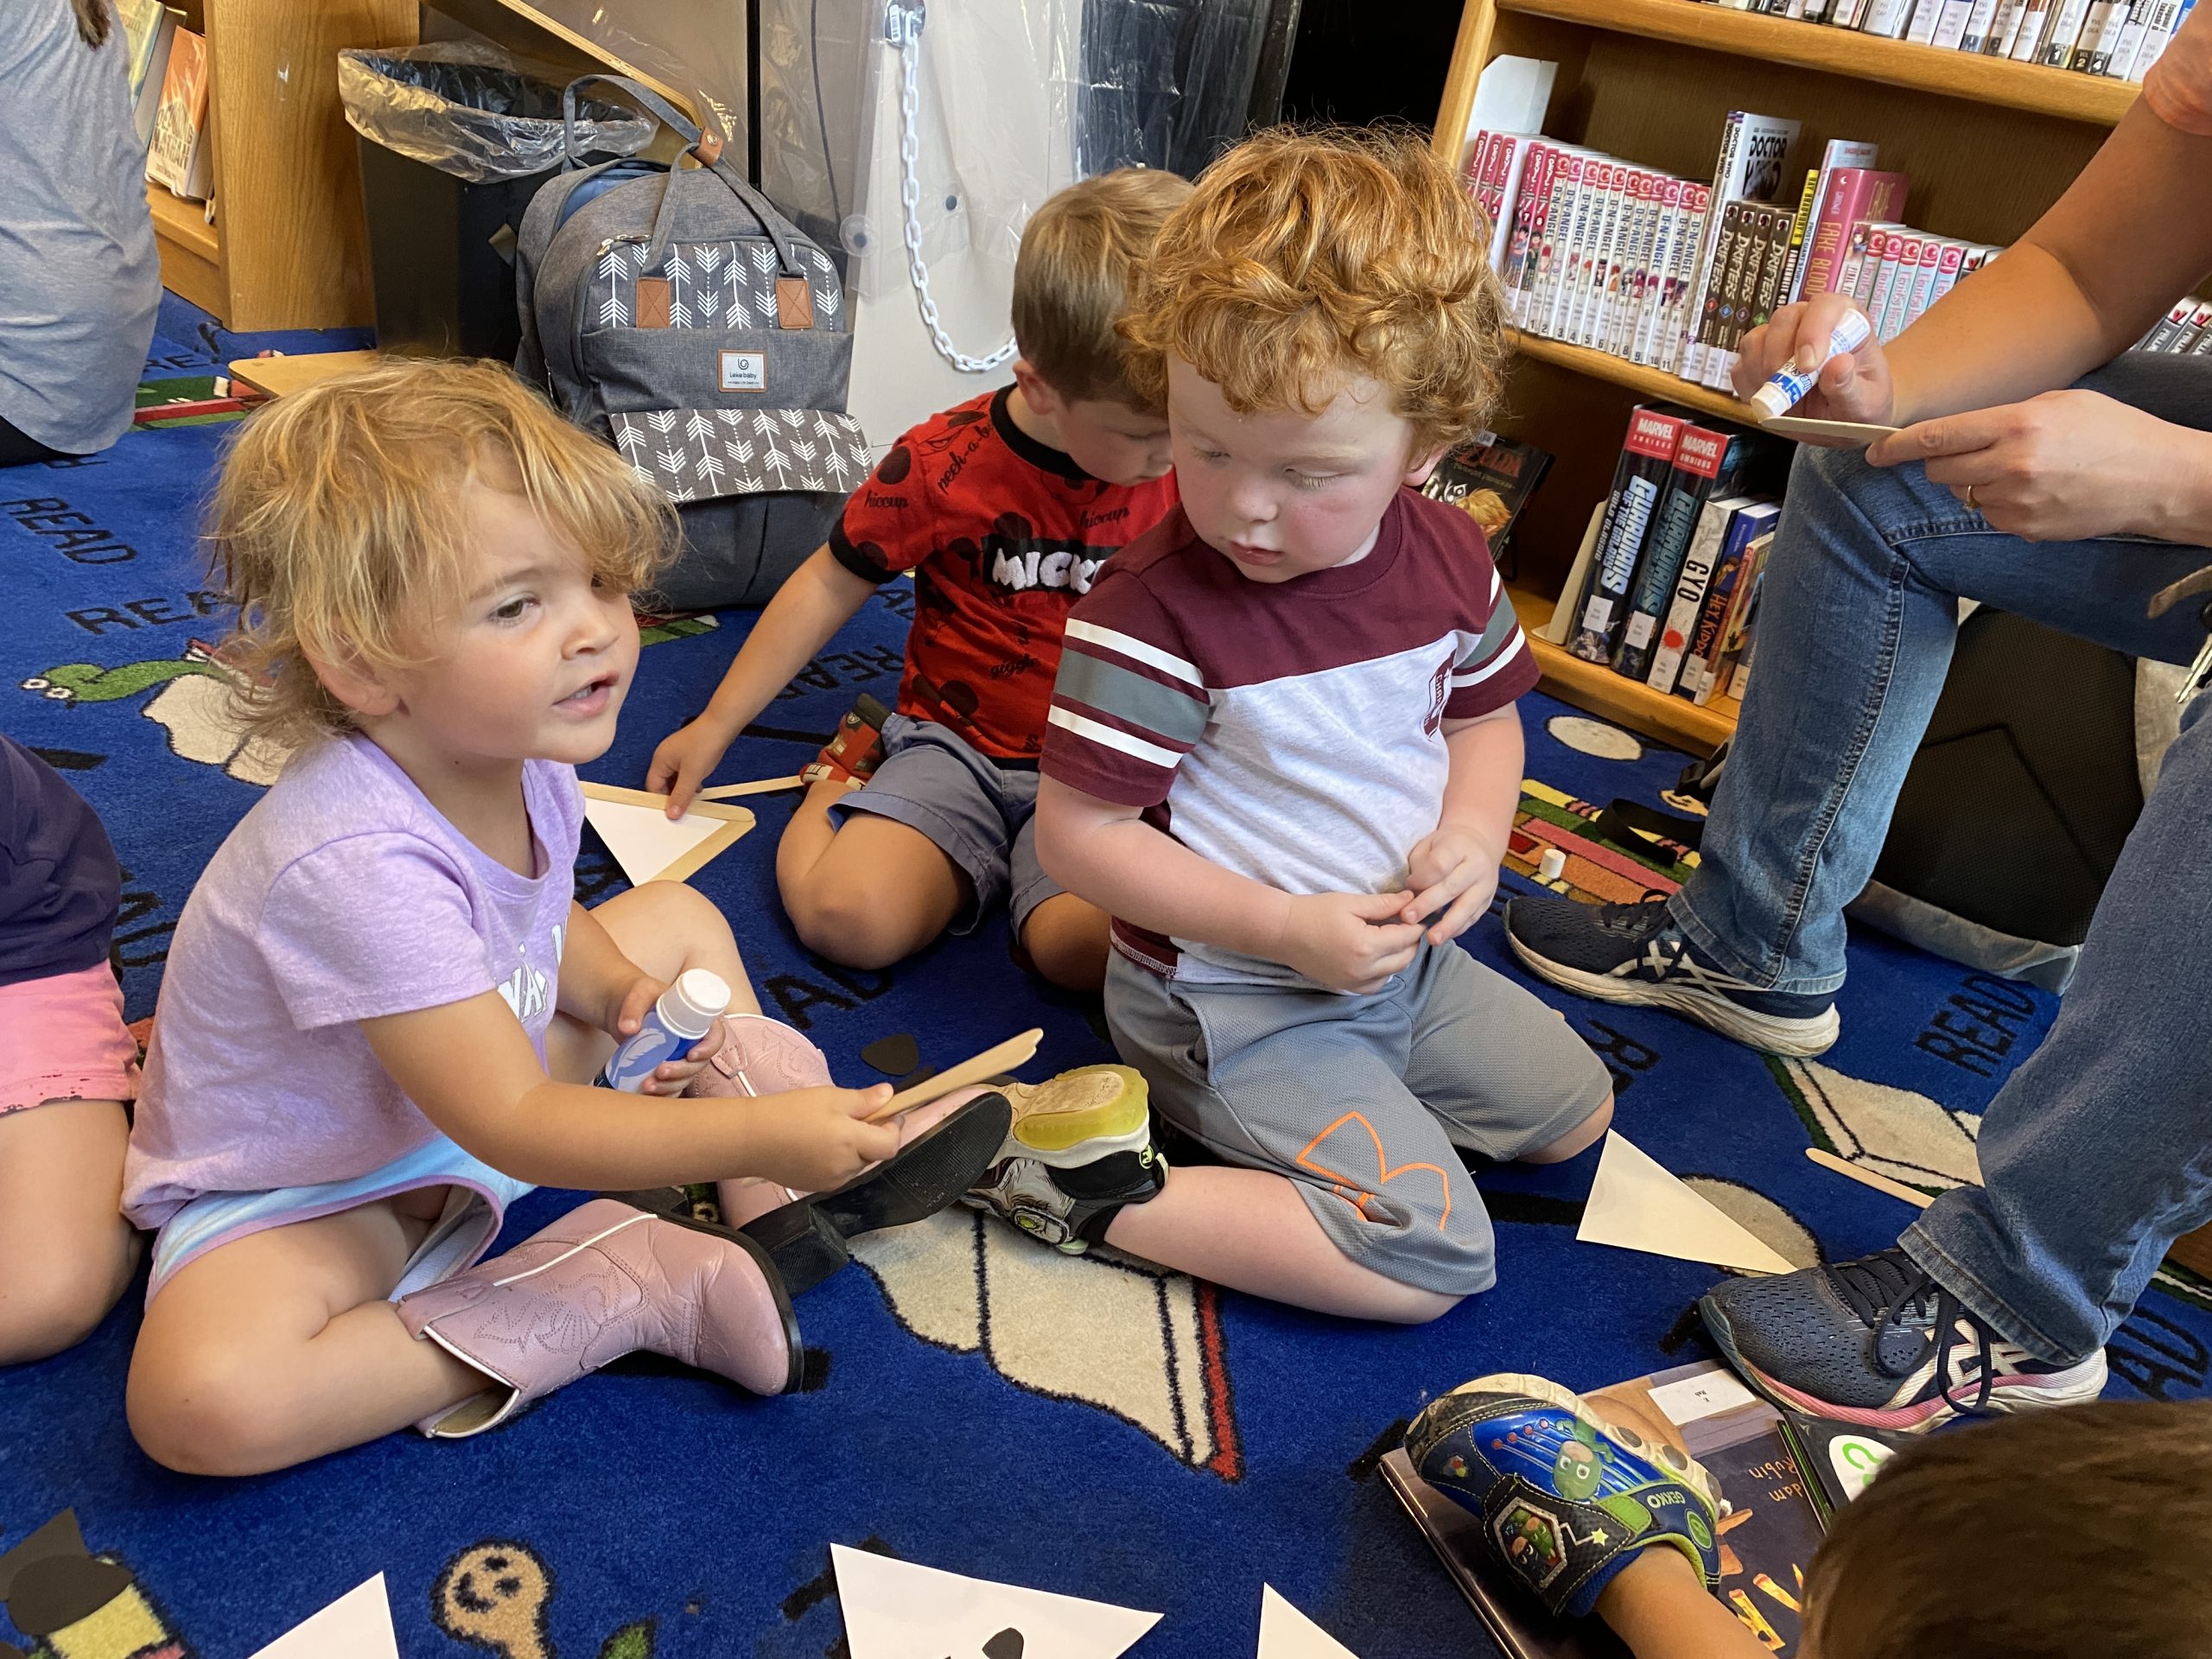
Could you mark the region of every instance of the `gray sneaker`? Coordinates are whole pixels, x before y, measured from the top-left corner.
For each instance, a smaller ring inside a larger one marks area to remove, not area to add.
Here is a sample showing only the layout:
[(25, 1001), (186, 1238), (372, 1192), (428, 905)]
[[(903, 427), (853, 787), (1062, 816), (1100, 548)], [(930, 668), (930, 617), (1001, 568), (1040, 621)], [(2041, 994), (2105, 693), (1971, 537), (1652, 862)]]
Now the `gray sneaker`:
[(1769, 1277), (1735, 1280), (1718, 1287), (1698, 1303), (1704, 1323), (1732, 1365), (1768, 1398), (1789, 1409), (1887, 1430), (1919, 1433), (1966, 1414), (2080, 1403), (2099, 1397), (2107, 1374), (2102, 1351), (2063, 1366), (2043, 1361), (1989, 1328), (1897, 1247), (1856, 1261)]
[(1122, 1207), (1155, 1198), (1164, 1185), (1167, 1163), (1151, 1143), (1147, 1088), (1141, 1074), (1126, 1065), (1096, 1065), (1069, 1071), (1037, 1085), (1011, 1084), (1002, 1090), (1013, 1103), (1012, 1122), (994, 1164), (961, 1200), (969, 1207), (988, 1211), (1066, 1254), (1079, 1254), (1098, 1242)]

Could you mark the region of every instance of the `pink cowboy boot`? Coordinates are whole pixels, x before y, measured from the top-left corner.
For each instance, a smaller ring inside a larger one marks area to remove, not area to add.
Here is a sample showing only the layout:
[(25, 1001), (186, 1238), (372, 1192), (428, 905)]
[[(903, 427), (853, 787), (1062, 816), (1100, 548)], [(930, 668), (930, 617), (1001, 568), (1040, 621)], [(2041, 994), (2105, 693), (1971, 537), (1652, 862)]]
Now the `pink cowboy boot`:
[(468, 1437), (504, 1422), (524, 1406), (632, 1351), (650, 1351), (721, 1376), (759, 1395), (773, 1395), (797, 1385), (803, 1352), (789, 1297), (765, 1250), (742, 1236), (601, 1198), (588, 1202), (504, 1255), (400, 1300), (397, 1311), (411, 1336), (433, 1341), (490, 1379), (497, 1387), (417, 1423), (423, 1434), (441, 1438)]

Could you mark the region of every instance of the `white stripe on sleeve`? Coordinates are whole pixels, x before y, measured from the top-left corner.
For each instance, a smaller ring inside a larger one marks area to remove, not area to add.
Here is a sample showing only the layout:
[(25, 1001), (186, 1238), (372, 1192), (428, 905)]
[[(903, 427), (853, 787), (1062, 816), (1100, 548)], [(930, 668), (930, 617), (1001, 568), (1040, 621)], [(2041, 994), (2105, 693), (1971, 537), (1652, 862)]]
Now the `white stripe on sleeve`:
[(1049, 721), (1090, 741), (1165, 768), (1174, 768), (1183, 757), (1179, 753), (1155, 745), (1094, 720), (1056, 706), (1050, 709)]
[(1109, 650), (1149, 665), (1195, 686), (1203, 686), (1202, 677), (1194, 664), (1131, 636), (1071, 617), (1065, 625), (1065, 636)]

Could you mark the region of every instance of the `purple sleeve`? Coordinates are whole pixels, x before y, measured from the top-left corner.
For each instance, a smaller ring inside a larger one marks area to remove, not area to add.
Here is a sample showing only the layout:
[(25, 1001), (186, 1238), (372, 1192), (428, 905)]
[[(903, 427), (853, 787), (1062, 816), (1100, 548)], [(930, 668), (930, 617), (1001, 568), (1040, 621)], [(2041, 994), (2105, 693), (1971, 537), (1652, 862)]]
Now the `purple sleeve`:
[(353, 836), (320, 848), (286, 868), (269, 890), (257, 939), (295, 1026), (305, 1030), (450, 1004), (491, 990), (496, 983), (458, 874), (434, 846), (399, 832)]

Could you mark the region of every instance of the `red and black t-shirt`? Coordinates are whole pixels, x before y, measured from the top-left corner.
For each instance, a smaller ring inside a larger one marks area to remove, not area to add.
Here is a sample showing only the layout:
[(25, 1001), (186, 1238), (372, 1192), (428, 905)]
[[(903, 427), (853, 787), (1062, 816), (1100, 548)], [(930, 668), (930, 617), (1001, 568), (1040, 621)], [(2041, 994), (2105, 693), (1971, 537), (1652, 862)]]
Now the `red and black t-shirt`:
[(903, 435), (847, 504), (828, 541), (833, 554), (849, 571), (876, 582), (912, 569), (917, 597), (897, 707), (901, 713), (944, 723), (989, 758), (1033, 760), (1039, 754), (1069, 609), (1090, 588), (1102, 562), (1162, 519), (1179, 500), (1173, 475), (1132, 486), (1111, 486), (1085, 473), (1067, 456), (1020, 431), (1007, 410), (1008, 388), (942, 412)]

